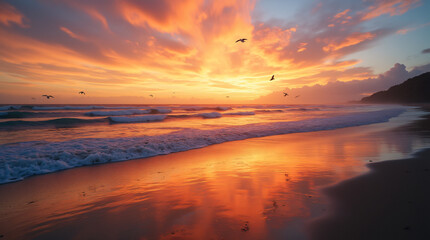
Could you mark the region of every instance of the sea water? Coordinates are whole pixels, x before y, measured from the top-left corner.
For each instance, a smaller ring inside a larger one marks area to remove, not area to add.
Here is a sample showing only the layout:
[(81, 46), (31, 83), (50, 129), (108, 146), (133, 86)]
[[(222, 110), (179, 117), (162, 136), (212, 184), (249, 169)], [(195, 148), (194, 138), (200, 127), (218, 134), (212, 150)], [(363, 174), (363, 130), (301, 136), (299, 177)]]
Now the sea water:
[(200, 148), (219, 143), (258, 137), (301, 132), (309, 132), (364, 125), (388, 121), (406, 111), (406, 107), (386, 105), (193, 105), (43, 105), (9, 105), (0, 107), (0, 184), (21, 180), (27, 177), (76, 167), (148, 157)]

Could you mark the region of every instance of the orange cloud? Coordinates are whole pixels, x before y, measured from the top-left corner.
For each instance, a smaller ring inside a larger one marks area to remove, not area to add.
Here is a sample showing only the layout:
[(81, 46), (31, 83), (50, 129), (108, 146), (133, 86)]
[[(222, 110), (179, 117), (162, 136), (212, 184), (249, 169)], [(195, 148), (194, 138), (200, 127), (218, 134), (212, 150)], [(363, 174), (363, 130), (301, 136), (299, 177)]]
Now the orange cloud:
[(401, 29), (396, 31), (397, 34), (403, 34), (403, 35), (412, 30), (412, 29), (407, 28), (405, 29)]
[[(355, 60), (348, 60), (335, 62), (331, 64), (327, 65), (325, 69), (329, 70), (340, 70), (349, 67), (351, 67), (359, 63), (361, 61), (353, 59)], [(365, 71), (365, 73), (368, 77), (370, 73), (367, 71)], [(360, 71), (359, 74), (363, 74), (363, 71)], [(356, 78), (357, 78), (357, 76), (353, 76)], [(349, 73), (351, 73), (350, 71)]]
[(90, 8), (85, 8), (84, 10), (91, 16), (96, 19), (100, 21), (104, 27), (106, 29), (110, 31), (110, 29), (108, 23), (106, 19), (101, 13), (94, 9)]
[(373, 5), (369, 7), (363, 13), (362, 20), (367, 20), (378, 17), (385, 14), (389, 14), (390, 16), (403, 14), (407, 11), (412, 7), (416, 6), (417, 3), (419, 3), (419, 0), (380, 0), (382, 1), (378, 1), (376, 5)]
[(183, 30), (188, 32), (193, 29), (198, 19), (203, 19), (198, 11), (203, 3), (203, 0), (189, 0), (181, 1), (180, 5), (177, 2), (164, 0), (154, 1), (146, 1), (128, 0), (119, 2), (119, 7), (124, 18), (132, 25), (144, 27), (148, 26), (163, 32), (176, 32)]
[(354, 33), (339, 42), (333, 42), (323, 47), (323, 50), (327, 52), (334, 51), (336, 51), (343, 48), (355, 45), (367, 40), (373, 39), (375, 36), (375, 34), (368, 32), (364, 33)]
[(253, 35), (253, 39), (258, 42), (259, 47), (267, 52), (265, 53), (270, 53), (282, 50), (289, 45), (292, 34), (298, 30), (294, 27), (284, 29), (274, 26), (267, 26), (263, 24), (258, 26), (254, 31)]
[(337, 19), (338, 19), (343, 17), (347, 15), (347, 14), (350, 10), (351, 9), (346, 9), (343, 11), (338, 13), (332, 18)]
[(71, 37), (81, 41), (86, 41), (86, 39), (82, 36), (80, 36), (72, 32), (72, 31), (65, 27), (60, 27), (60, 31), (61, 30), (67, 34)]
[(5, 25), (9, 27), (11, 23), (14, 23), (22, 27), (27, 27), (27, 26), (24, 22), (24, 16), (14, 7), (13, 6), (3, 2), (0, 2), (0, 23)]
[(299, 50), (298, 48), (297, 52), (302, 52), (306, 50), (306, 47), (307, 43), (300, 43)]
[(334, 27), (336, 23), (339, 24), (345, 24), (350, 22), (352, 18), (352, 17), (347, 14), (352, 10), (350, 9), (345, 9), (345, 10), (338, 13), (333, 16), (330, 21), (333, 23), (328, 24), (328, 27)]
[[(167, 0), (153, 1), (123, 0), (89, 1), (78, 1), (64, 0), (57, 3), (64, 14), (53, 13), (51, 7), (35, 0), (33, 4), (38, 4), (39, 10), (25, 17), (20, 12), (22, 6), (12, 2), (8, 11), (14, 14), (1, 14), (0, 27), (0, 73), (7, 81), (6, 87), (0, 90), (1, 94), (11, 92), (30, 93), (36, 89), (41, 91), (46, 88), (61, 91), (76, 87), (90, 89), (93, 94), (104, 97), (107, 93), (117, 96), (140, 96), (150, 91), (157, 96), (157, 102), (171, 97), (172, 88), (184, 99), (202, 99), (227, 102), (226, 93), (230, 95), (229, 102), (247, 101), (276, 90), (280, 85), (268, 83), (271, 75), (276, 74), (276, 83), (299, 87), (304, 85), (329, 82), (337, 79), (346, 81), (351, 78), (360, 79), (373, 75), (369, 69), (355, 67), (359, 60), (346, 59), (347, 55), (367, 46), (364, 42), (377, 40), (383, 35), (378, 30), (363, 33), (361, 13), (351, 7), (336, 13), (319, 3), (308, 22), (285, 22), (269, 21), (255, 22), (253, 12), (256, 0), (186, 0), (179, 3)], [(31, 28), (24, 30), (12, 25), (24, 26), (26, 21), (33, 23)], [(248, 38), (246, 43), (234, 43), (238, 38)]]

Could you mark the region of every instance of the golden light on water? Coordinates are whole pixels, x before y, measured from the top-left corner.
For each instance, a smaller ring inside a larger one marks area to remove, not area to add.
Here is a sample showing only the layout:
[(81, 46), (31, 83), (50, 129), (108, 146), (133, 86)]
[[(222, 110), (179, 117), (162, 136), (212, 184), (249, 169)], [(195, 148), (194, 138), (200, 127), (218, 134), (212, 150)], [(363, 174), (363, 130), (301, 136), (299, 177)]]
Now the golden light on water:
[[(291, 236), (305, 233), (304, 222), (314, 217), (321, 216), (326, 213), (326, 201), (319, 192), (322, 188), (366, 171), (362, 163), (371, 159), (377, 161), (395, 153), (402, 157), (404, 142), (412, 136), (396, 133), (387, 133), (375, 135), (372, 128), (349, 128), (335, 131), (293, 134), (233, 142), (195, 150), (140, 160), (80, 168), (33, 178), (31, 182), (22, 182), (1, 186), (0, 191), (3, 197), (0, 204), (4, 212), (2, 233), (17, 232), (26, 233), (32, 236), (54, 236), (70, 229), (78, 229), (76, 237), (104, 236), (103, 229), (108, 229), (108, 238), (142, 236), (153, 238), (166, 238), (179, 237), (200, 239), (209, 237), (220, 238), (239, 238), (246, 236), (252, 239), (270, 238), (270, 236)], [(248, 224), (249, 232), (242, 231), (243, 224)], [(103, 227), (92, 225), (96, 222), (102, 223)], [(32, 189), (27, 192), (23, 187)]]

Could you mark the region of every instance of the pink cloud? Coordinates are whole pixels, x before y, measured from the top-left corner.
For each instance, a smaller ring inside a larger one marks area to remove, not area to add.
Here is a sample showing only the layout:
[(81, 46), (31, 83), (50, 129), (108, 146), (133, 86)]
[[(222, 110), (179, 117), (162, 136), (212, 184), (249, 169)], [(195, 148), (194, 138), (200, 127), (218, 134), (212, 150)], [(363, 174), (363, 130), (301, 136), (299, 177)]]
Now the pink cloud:
[(349, 9), (345, 9), (345, 10), (336, 14), (333, 18), (336, 19), (342, 18), (348, 15), (346, 14), (351, 10)]
[(334, 51), (336, 51), (343, 48), (351, 46), (356, 45), (367, 40), (369, 40), (373, 39), (376, 35), (373, 33), (368, 32), (360, 33), (355, 32), (345, 37), (338, 42), (334, 41), (330, 42), (331, 40), (327, 39), (326, 42), (329, 42), (326, 46), (323, 47), (323, 50), (327, 52)]
[(379, 0), (373, 5), (369, 6), (366, 10), (362, 12), (362, 20), (367, 20), (378, 17), (385, 14), (389, 14), (390, 16), (399, 15), (403, 14), (411, 8), (417, 6), (417, 3), (421, 2), (418, 0)]
[(78, 35), (72, 32), (72, 31), (65, 27), (60, 27), (60, 30), (64, 32), (71, 37), (78, 40), (82, 41), (86, 41), (85, 37), (81, 36)]
[[(373, 1), (359, 2), (355, 4), (346, 4), (340, 6), (350, 6), (336, 11), (332, 9), (339, 9), (334, 7), (335, 3), (331, 2), (318, 3), (314, 9), (304, 9), (298, 17), (305, 15), (310, 15), (305, 22), (294, 21), (287, 25), (274, 21), (267, 23), (257, 23), (253, 32), (255, 40), (261, 39), (257, 34), (266, 35), (275, 35), (280, 32), (286, 32), (292, 27), (296, 30), (283, 37), (284, 43), (282, 46), (279, 41), (272, 41), (260, 46), (266, 53), (276, 56), (278, 59), (294, 65), (298, 67), (324, 66), (327, 62), (334, 62), (344, 58), (350, 54), (366, 49), (390, 34), (404, 32), (404, 30), (382, 27), (370, 29), (366, 26), (366, 22), (375, 17), (388, 13), (391, 15), (397, 15), (402, 14), (415, 5), (418, 0), (404, 1), (406, 2), (377, 0)], [(308, 43), (305, 47), (301, 43)]]
[(0, 23), (9, 26), (13, 23), (17, 24), (21, 27), (28, 27), (24, 22), (25, 17), (13, 6), (4, 2), (0, 2)]

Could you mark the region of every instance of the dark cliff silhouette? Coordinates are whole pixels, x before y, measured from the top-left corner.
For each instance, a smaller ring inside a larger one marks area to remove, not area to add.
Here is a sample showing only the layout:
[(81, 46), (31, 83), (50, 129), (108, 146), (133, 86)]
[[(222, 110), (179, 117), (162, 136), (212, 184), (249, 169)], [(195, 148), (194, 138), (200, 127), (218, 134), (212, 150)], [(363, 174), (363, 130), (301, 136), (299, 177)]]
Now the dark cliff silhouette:
[(393, 86), (387, 90), (374, 93), (370, 96), (362, 98), (360, 102), (367, 103), (430, 103), (430, 72), (428, 72), (409, 79), (402, 83), (398, 85)]

